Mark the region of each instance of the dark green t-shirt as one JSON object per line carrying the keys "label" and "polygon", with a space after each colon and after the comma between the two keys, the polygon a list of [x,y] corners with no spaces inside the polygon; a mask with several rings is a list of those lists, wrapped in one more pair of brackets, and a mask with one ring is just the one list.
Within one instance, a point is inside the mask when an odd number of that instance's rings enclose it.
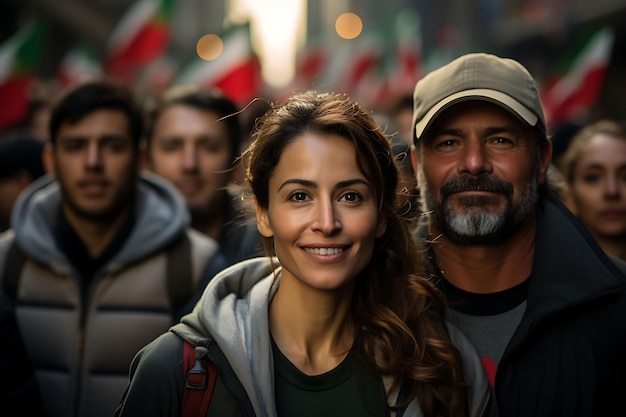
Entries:
{"label": "dark green t-shirt", "polygon": [[337,417],[390,416],[386,401],[386,397],[381,377],[366,367],[355,352],[351,350],[343,361],[334,369],[321,375],[309,376],[303,373],[292,364],[280,351],[272,339],[272,345],[274,356],[276,405],[279,416],[288,417],[296,416],[301,417]]}

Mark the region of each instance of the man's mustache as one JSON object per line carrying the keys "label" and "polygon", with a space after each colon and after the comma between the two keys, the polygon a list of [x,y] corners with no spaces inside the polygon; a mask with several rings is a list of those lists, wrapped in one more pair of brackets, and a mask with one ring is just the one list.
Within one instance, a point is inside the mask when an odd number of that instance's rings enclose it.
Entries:
{"label": "man's mustache", "polygon": [[441,191],[442,197],[446,197],[451,194],[466,191],[481,191],[505,194],[509,199],[513,194],[513,186],[509,183],[500,179],[490,176],[482,176],[476,177],[462,176],[450,180],[443,184]]}

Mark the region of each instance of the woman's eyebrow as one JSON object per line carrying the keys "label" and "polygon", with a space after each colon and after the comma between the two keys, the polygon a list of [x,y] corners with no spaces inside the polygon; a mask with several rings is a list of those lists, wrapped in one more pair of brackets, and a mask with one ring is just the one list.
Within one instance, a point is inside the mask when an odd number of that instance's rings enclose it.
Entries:
{"label": "woman's eyebrow", "polygon": [[[278,189],[279,191],[286,186],[290,184],[294,184],[306,187],[314,188],[318,186],[314,181],[301,179],[288,179],[282,183]],[[337,182],[337,188],[342,188],[350,186],[357,184],[363,184],[369,186],[368,182],[365,179],[358,178]]]}

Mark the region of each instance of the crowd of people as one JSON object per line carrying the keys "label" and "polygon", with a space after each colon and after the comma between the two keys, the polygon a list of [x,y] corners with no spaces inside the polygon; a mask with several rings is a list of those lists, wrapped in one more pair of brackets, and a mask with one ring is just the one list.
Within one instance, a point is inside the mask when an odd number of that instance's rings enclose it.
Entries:
{"label": "crowd of people", "polygon": [[626,127],[617,120],[600,120],[579,130],[561,156],[555,154],[534,78],[518,61],[484,53],[467,53],[418,80],[412,96],[401,97],[383,120],[345,94],[310,91],[296,93],[283,103],[257,99],[248,114],[218,90],[193,85],[174,87],[142,105],[129,87],[102,79],[72,85],[49,105],[44,135],[21,129],[0,139],[0,236],[0,408],[24,416],[180,416],[185,404],[184,348],[191,344],[197,361],[208,361],[219,373],[206,416],[308,416],[604,416],[619,408],[626,381],[626,210]]}

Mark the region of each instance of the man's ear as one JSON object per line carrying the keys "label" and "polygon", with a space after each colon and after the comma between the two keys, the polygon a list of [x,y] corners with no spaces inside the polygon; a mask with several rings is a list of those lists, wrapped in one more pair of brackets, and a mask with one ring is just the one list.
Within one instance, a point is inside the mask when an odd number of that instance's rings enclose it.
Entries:
{"label": "man's ear", "polygon": [[269,218],[267,209],[260,207],[255,197],[254,202],[257,224],[257,228],[260,234],[268,239],[274,235]]}
{"label": "man's ear", "polygon": [[548,171],[552,162],[553,150],[552,141],[546,141],[541,144],[543,148],[539,162],[538,177],[537,179],[539,184],[547,183],[548,179]]}
{"label": "man's ear", "polygon": [[42,161],[45,169],[47,173],[51,175],[55,175],[54,156],[53,143],[47,142],[44,147],[42,151]]}

